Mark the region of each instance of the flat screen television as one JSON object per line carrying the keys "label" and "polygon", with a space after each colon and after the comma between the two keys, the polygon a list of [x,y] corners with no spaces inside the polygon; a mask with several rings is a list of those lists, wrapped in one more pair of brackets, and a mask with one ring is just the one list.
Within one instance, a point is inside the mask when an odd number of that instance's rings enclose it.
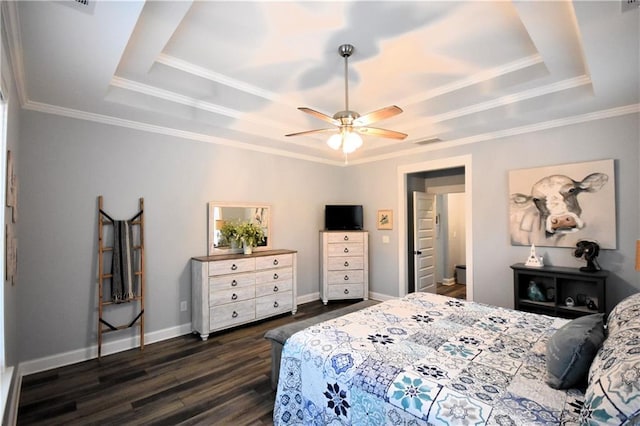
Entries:
{"label": "flat screen television", "polygon": [[363,230],[363,209],[362,205],[325,205],[325,230]]}

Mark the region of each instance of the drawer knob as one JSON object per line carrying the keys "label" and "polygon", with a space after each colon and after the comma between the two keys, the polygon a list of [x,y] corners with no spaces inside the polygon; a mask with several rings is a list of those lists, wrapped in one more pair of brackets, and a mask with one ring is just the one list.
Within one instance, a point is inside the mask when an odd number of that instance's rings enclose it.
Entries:
{"label": "drawer knob", "polygon": [[344,253],[348,253],[349,251],[349,250],[346,246],[344,249]]}
{"label": "drawer knob", "polygon": [[348,267],[349,266],[349,262],[347,261],[345,261],[344,264],[345,267]]}
{"label": "drawer knob", "polygon": [[277,273],[274,273],[273,278],[275,280],[277,280],[279,277]]}
{"label": "drawer knob", "polygon": [[231,269],[232,270],[234,271],[238,269],[236,268],[238,268],[236,264],[232,264]]}
{"label": "drawer knob", "polygon": [[348,241],[349,240],[349,236],[347,235],[344,236],[344,241]]}
{"label": "drawer knob", "polygon": [[278,302],[276,301],[275,301],[273,306],[275,307],[273,308],[278,308],[279,306]]}
{"label": "drawer knob", "polygon": [[233,293],[231,298],[232,300],[236,300],[238,298],[237,294]]}
{"label": "drawer knob", "polygon": [[349,289],[345,289],[344,292],[344,294],[349,294]]}
{"label": "drawer knob", "polygon": [[273,290],[274,292],[278,292],[279,290],[277,286],[274,286]]}
{"label": "drawer knob", "polygon": [[273,265],[278,265],[278,263],[279,263],[277,259],[274,259],[273,261]]}
{"label": "drawer knob", "polygon": [[349,280],[349,276],[347,275],[345,275],[344,278],[345,281],[348,281]]}
{"label": "drawer knob", "polygon": [[232,316],[232,318],[234,318],[238,317],[238,313],[235,311],[233,311]]}
{"label": "drawer knob", "polygon": [[234,279],[231,283],[231,286],[235,286],[233,287],[237,286],[238,283],[237,280]]}

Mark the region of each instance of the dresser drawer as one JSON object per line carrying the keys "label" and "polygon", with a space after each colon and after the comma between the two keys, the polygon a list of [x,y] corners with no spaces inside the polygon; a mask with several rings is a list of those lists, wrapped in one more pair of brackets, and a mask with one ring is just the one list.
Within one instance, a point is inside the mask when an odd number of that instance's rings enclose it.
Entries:
{"label": "dresser drawer", "polygon": [[364,271],[360,270],[352,270],[350,271],[329,271],[327,275],[328,285],[336,284],[359,284],[363,283],[364,279]]}
{"label": "dresser drawer", "polygon": [[363,285],[361,282],[360,284],[328,285],[328,297],[331,299],[364,298],[364,290]]}
{"label": "dresser drawer", "polygon": [[209,262],[209,276],[217,275],[232,274],[243,272],[255,271],[255,258],[249,258],[247,259],[242,259],[224,260],[213,262]]}
{"label": "dresser drawer", "polygon": [[210,291],[210,306],[215,306],[235,302],[251,299],[255,297],[255,286],[250,286],[248,287],[240,287],[235,289],[216,291]]}
{"label": "dresser drawer", "polygon": [[279,269],[274,269],[266,271],[261,271],[256,273],[256,284],[273,283],[284,281],[291,281],[293,276],[293,272],[292,268],[283,268]]}
{"label": "dresser drawer", "polygon": [[256,258],[256,269],[259,270],[272,268],[291,267],[293,264],[293,254],[284,254],[282,255],[278,255],[259,257]]}
{"label": "dresser drawer", "polygon": [[209,285],[210,291],[214,291],[230,289],[249,286],[253,286],[255,283],[255,273],[251,272],[250,273],[236,274],[223,275],[219,276],[209,277]]}
{"label": "dresser drawer", "polygon": [[260,297],[272,294],[280,293],[292,290],[292,280],[288,280],[280,282],[256,285],[255,290],[255,296]]}
{"label": "dresser drawer", "polygon": [[292,291],[287,291],[262,297],[256,298],[256,317],[259,318],[286,312],[292,310]]}
{"label": "dresser drawer", "polygon": [[361,243],[364,242],[364,232],[332,232],[327,234],[327,239],[328,243],[338,243],[357,242]]}
{"label": "dresser drawer", "polygon": [[328,270],[338,271],[351,270],[362,270],[364,267],[364,259],[361,255],[360,257],[332,257],[328,258]]}
{"label": "dresser drawer", "polygon": [[213,307],[210,310],[210,329],[213,330],[226,328],[235,324],[243,323],[255,319],[255,299]]}
{"label": "dresser drawer", "polygon": [[336,243],[334,244],[328,244],[328,256],[332,257],[341,256],[362,256],[364,253],[364,245],[361,243]]}

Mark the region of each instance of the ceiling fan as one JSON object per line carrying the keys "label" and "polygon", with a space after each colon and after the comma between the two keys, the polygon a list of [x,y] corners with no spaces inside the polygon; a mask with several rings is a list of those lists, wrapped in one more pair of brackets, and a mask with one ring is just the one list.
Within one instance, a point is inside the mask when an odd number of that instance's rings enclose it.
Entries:
{"label": "ceiling fan", "polygon": [[407,134],[395,131],[373,127],[369,127],[369,124],[394,116],[404,111],[397,106],[393,105],[362,115],[349,109],[348,84],[348,59],[354,51],[354,46],[350,44],[344,44],[338,47],[338,53],[345,59],[345,109],[335,113],[332,117],[307,107],[298,107],[298,109],[319,119],[332,124],[338,128],[324,128],[288,134],[284,136],[296,136],[320,133],[336,133],[326,142],[330,147],[336,150],[341,148],[345,154],[351,153],[363,144],[359,134],[402,140],[406,138]]}

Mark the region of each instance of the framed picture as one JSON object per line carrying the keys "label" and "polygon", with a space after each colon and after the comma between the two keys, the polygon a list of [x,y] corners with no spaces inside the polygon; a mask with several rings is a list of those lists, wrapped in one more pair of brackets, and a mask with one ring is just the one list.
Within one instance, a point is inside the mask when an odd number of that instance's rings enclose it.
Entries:
{"label": "framed picture", "polygon": [[16,200],[16,177],[14,169],[14,160],[9,149],[7,152],[6,193],[6,207],[14,207]]}
{"label": "framed picture", "polygon": [[393,214],[392,210],[378,210],[377,217],[377,229],[382,230],[391,230],[393,227]]}
{"label": "framed picture", "polygon": [[17,240],[14,234],[13,226],[6,223],[5,228],[5,280],[11,282],[14,286],[16,281],[17,265]]}
{"label": "framed picture", "polygon": [[575,247],[579,240],[591,240],[597,242],[602,249],[617,249],[614,159],[605,160],[523,169],[509,171],[509,230],[512,245],[530,245],[554,247]]}

